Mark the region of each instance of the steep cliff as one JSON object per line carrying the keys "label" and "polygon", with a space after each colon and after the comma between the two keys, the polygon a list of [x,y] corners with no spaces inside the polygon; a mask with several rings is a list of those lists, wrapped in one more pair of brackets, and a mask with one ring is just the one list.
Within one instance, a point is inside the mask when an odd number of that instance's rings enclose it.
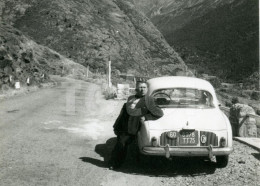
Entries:
{"label": "steep cliff", "polygon": [[77,73],[76,75],[84,75],[84,67],[64,57],[58,53],[46,47],[39,45],[29,38],[25,36],[18,30],[9,25],[4,24],[0,24],[0,88],[3,90],[13,86],[16,81],[20,81],[21,84],[26,84],[28,77],[30,85],[33,84],[37,85],[46,81],[48,81],[48,74],[64,74],[68,75],[73,73],[72,71],[73,67]]}

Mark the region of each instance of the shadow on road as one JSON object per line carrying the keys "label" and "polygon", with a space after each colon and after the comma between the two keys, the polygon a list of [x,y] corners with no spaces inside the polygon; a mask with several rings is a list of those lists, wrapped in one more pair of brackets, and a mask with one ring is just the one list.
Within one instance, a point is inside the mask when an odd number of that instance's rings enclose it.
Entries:
{"label": "shadow on road", "polygon": [[81,159],[83,162],[90,163],[99,167],[105,168],[106,167],[107,167],[106,163],[103,161],[96,159],[88,157],[82,157],[78,159]]}
{"label": "shadow on road", "polygon": [[[208,161],[204,159],[200,158],[192,157],[186,158],[174,157],[173,160],[169,160],[163,157],[156,157],[142,156],[139,162],[136,158],[136,148],[133,143],[129,146],[128,151],[127,157],[125,163],[119,169],[114,170],[120,172],[131,174],[136,174],[152,176],[172,177],[181,175],[189,177],[190,176],[195,176],[213,174],[217,167],[215,162]],[[110,156],[112,150],[116,142],[116,138],[111,138],[104,144],[97,144],[94,151],[104,158],[104,161],[103,161],[89,157],[82,157],[80,158],[83,162],[90,163],[99,167],[108,167],[108,163]]]}
{"label": "shadow on road", "polygon": [[111,139],[107,140],[105,144],[100,144],[96,145],[95,150],[95,152],[99,154],[100,156],[104,158],[104,161],[103,161],[89,157],[82,157],[78,159],[81,159],[83,162],[90,163],[99,167],[108,167],[108,160],[109,162],[111,152],[113,148],[116,143],[116,137],[113,138],[109,138]]}
{"label": "shadow on road", "polygon": [[251,153],[256,159],[260,160],[260,153]]}

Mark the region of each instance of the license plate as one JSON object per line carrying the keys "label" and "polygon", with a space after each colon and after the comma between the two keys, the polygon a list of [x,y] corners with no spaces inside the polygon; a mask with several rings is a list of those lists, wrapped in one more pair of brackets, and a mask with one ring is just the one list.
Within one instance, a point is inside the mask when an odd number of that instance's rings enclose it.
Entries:
{"label": "license plate", "polygon": [[184,146],[194,146],[198,144],[198,131],[190,131],[182,130],[184,131],[180,131],[179,140],[179,145]]}

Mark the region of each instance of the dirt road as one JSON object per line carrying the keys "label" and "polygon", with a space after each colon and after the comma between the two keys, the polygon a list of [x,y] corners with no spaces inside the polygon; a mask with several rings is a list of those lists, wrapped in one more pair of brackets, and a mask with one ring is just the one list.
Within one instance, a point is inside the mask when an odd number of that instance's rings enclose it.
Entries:
{"label": "dirt road", "polygon": [[72,186],[81,185],[88,185],[92,186],[101,185],[202,185],[259,185],[260,167],[259,161],[260,157],[258,152],[244,145],[234,142],[235,151],[231,156],[230,162],[227,168],[222,169],[216,168],[215,164],[192,158],[186,159],[178,159],[171,161],[166,161],[162,158],[153,160],[152,163],[142,163],[138,164],[130,154],[122,168],[118,170],[114,171],[107,169],[107,160],[108,160],[115,141],[115,137],[112,130],[112,125],[118,114],[123,103],[122,101],[104,100],[99,86],[94,84],[77,80],[67,79],[63,79],[58,87],[52,88],[48,88],[23,96],[19,96],[6,100],[0,101],[0,185],[27,185],[68,185]]}

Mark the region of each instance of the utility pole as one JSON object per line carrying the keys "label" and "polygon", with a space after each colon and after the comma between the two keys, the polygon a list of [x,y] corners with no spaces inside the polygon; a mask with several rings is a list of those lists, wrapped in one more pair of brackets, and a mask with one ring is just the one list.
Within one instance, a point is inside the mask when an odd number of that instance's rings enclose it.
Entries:
{"label": "utility pole", "polygon": [[108,87],[111,88],[112,87],[111,78],[111,59],[109,56],[108,67]]}
{"label": "utility pole", "polygon": [[[111,78],[111,47],[109,47],[109,53],[108,68],[108,87],[111,88],[112,87]],[[117,29],[116,34],[114,33],[115,37],[117,33],[118,35],[119,31]]]}

